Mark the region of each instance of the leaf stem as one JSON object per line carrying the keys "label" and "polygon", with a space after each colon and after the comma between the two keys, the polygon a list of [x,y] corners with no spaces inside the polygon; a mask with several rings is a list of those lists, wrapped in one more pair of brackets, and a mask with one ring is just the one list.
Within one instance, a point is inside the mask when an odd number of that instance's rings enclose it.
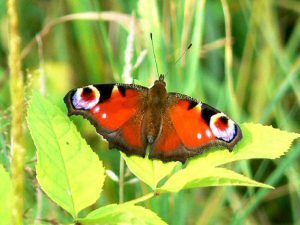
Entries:
{"label": "leaf stem", "polygon": [[119,203],[123,203],[124,201],[124,160],[120,154],[120,164],[119,179]]}
{"label": "leaf stem", "polygon": [[143,196],[133,200],[126,202],[126,204],[137,204],[141,202],[145,201],[153,197],[158,195],[160,193],[154,192],[150,192],[152,193],[149,193]]}

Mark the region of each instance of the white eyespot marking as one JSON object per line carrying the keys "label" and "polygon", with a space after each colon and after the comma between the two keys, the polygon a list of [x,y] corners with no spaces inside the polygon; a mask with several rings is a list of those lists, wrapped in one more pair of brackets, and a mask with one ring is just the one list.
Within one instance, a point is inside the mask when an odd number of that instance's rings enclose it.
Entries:
{"label": "white eyespot marking", "polygon": [[92,108],[98,103],[100,98],[100,94],[97,88],[92,85],[90,85],[82,88],[78,88],[72,98],[72,103],[75,109],[82,109],[87,110]]}
{"label": "white eyespot marking", "polygon": [[210,138],[212,137],[212,135],[211,131],[207,129],[206,132],[207,137]]}
{"label": "white eyespot marking", "polygon": [[106,119],[107,118],[107,114],[105,113],[103,113],[102,116],[103,119]]}
{"label": "white eyespot marking", "polygon": [[99,113],[101,108],[100,107],[99,105],[97,106],[92,109],[93,113]]}
{"label": "white eyespot marking", "polygon": [[199,141],[202,137],[201,133],[197,133],[197,139],[199,139]]}
{"label": "white eyespot marking", "polygon": [[213,115],[210,120],[210,127],[214,135],[218,138],[227,142],[230,142],[235,138],[236,134],[235,126],[234,122],[230,119],[223,113],[218,113],[214,115]]}

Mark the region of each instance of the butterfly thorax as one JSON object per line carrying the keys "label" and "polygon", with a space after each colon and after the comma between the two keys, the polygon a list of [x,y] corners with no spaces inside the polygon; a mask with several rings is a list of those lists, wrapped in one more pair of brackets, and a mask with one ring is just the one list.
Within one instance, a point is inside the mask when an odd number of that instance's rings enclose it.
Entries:
{"label": "butterfly thorax", "polygon": [[161,125],[162,117],[166,111],[167,99],[167,95],[166,84],[163,79],[160,79],[155,81],[154,85],[149,89],[148,94],[146,100],[146,104],[145,117],[144,132],[146,133],[146,137],[149,144],[153,143],[158,135],[160,130]]}

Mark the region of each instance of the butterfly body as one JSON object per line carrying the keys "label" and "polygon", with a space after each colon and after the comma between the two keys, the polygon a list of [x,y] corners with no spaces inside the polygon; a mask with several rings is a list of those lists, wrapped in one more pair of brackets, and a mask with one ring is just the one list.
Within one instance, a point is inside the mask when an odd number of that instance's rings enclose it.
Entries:
{"label": "butterfly body", "polygon": [[178,161],[185,162],[188,158],[200,154],[212,146],[222,146],[231,150],[234,146],[242,137],[242,133],[240,128],[236,123],[223,113],[215,109],[188,96],[176,93],[168,93],[166,89],[166,84],[164,80],[164,76],[160,75],[160,79],[155,81],[154,85],[150,88],[132,84],[108,84],[92,85],[71,90],[64,99],[69,111],[69,115],[81,115],[88,119],[96,128],[97,132],[101,134],[109,143],[109,148],[116,148],[122,151],[128,155],[138,155],[144,157],[146,153],[147,146],[150,145],[150,149],[149,158],[159,159],[165,162],[170,161]]}
{"label": "butterfly body", "polygon": [[148,144],[152,144],[159,134],[159,132],[161,124],[163,114],[166,112],[167,98],[167,92],[166,90],[164,81],[156,81],[156,82],[153,87],[149,89],[147,97],[145,98],[144,105],[145,120],[143,128]]}

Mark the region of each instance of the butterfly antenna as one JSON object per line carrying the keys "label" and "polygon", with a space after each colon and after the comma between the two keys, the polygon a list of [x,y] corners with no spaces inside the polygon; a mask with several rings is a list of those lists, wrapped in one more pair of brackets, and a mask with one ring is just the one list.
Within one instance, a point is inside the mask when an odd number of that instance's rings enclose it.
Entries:
{"label": "butterfly antenna", "polygon": [[[192,47],[192,43],[191,42],[188,46],[178,59],[175,61],[173,66],[175,66],[186,54],[188,50]],[[166,76],[170,71],[171,70],[168,70],[165,75]]]}
{"label": "butterfly antenna", "polygon": [[151,42],[152,46],[152,49],[153,53],[156,66],[156,68],[158,76],[159,76],[158,68],[156,59],[156,55],[155,54],[153,42],[152,33],[150,33]]}

